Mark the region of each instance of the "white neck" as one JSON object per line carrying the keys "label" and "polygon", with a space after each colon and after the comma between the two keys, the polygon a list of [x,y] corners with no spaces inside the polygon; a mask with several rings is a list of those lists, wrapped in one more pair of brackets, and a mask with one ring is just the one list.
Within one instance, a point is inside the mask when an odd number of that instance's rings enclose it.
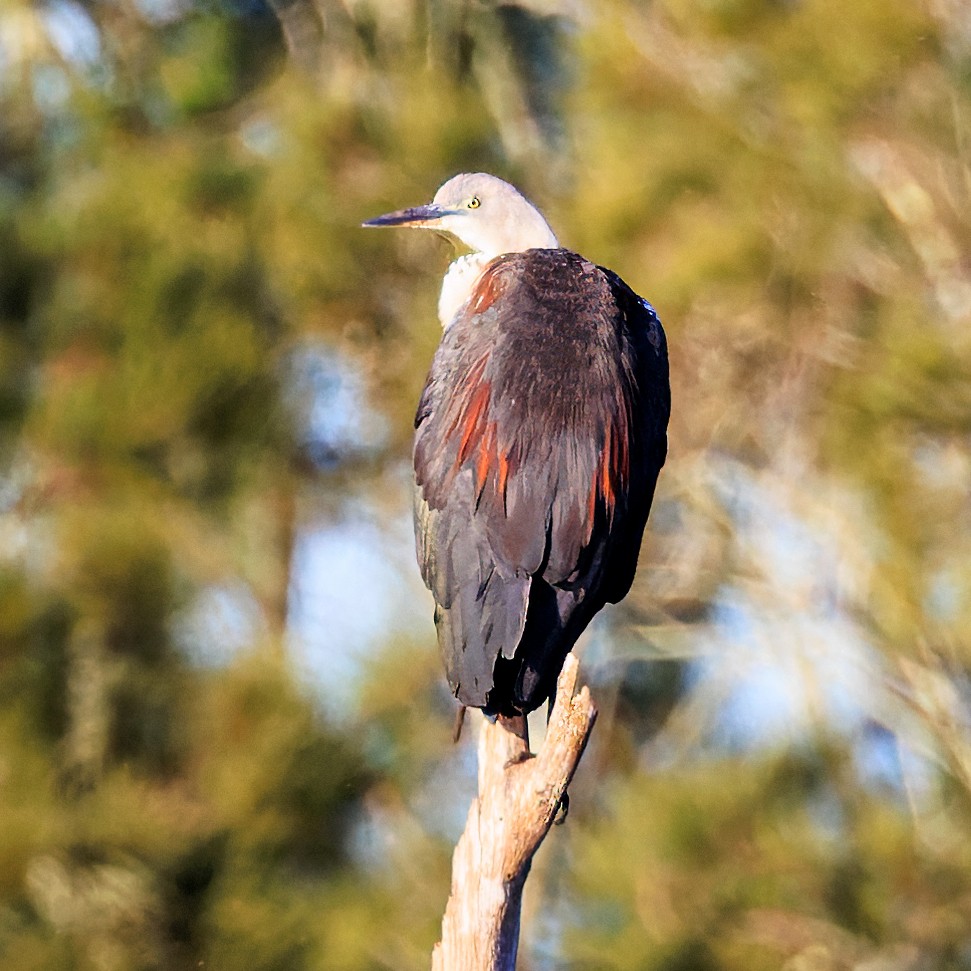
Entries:
{"label": "white neck", "polygon": [[488,223],[483,224],[460,217],[450,229],[467,246],[488,260],[506,253],[519,252],[535,248],[557,248],[559,244],[556,237],[540,212],[524,200],[520,199],[521,204],[491,218]]}
{"label": "white neck", "polygon": [[478,279],[488,263],[500,255],[534,249],[551,249],[559,246],[556,236],[540,212],[512,189],[515,205],[509,205],[484,221],[465,212],[449,213],[438,225],[473,250],[471,254],[459,257],[451,263],[444,277],[438,307],[438,313],[443,329],[447,329],[462,306],[467,302]]}
{"label": "white neck", "polygon": [[449,327],[461,307],[467,302],[476,283],[485,267],[493,258],[482,253],[472,253],[458,258],[450,264],[444,277],[438,304],[438,314],[443,330]]}

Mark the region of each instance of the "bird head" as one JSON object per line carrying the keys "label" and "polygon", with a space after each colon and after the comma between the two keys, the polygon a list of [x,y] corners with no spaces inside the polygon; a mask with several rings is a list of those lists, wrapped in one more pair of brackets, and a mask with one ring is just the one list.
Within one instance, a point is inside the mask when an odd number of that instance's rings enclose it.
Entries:
{"label": "bird head", "polygon": [[482,173],[456,175],[439,188],[431,203],[386,214],[362,223],[366,227],[399,226],[437,230],[459,241],[472,250],[490,259],[501,254],[536,248],[557,248],[559,243],[542,214],[510,184],[494,176]]}

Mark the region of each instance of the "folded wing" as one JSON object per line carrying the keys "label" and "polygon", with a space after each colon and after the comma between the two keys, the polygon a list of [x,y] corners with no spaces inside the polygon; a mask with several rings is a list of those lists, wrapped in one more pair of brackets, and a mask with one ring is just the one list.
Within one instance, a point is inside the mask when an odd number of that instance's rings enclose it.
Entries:
{"label": "folded wing", "polygon": [[529,250],[493,260],[442,339],[418,408],[414,454],[417,553],[423,577],[435,597],[440,646],[451,688],[464,704],[508,714],[534,709],[550,694],[564,657],[595,612],[606,602],[620,600],[630,588],[657,475],[664,460],[669,400],[666,345],[656,313],[616,276],[565,250]]}

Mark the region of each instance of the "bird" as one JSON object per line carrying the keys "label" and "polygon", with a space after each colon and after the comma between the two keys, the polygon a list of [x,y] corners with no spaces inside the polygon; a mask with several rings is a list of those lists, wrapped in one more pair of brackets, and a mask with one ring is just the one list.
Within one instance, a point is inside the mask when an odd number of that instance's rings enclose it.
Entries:
{"label": "bird", "polygon": [[435,598],[434,618],[447,680],[461,707],[477,708],[527,740],[526,715],[554,697],[557,677],[568,653],[599,609],[623,599],[631,587],[659,473],[665,461],[671,401],[666,337],[655,308],[614,273],[561,246],[543,214],[510,183],[487,173],[462,173],[443,183],[430,203],[388,213],[363,222],[363,226],[433,229],[469,251],[450,262],[437,305],[443,334],[418,403],[413,451],[416,553],[423,580]]}

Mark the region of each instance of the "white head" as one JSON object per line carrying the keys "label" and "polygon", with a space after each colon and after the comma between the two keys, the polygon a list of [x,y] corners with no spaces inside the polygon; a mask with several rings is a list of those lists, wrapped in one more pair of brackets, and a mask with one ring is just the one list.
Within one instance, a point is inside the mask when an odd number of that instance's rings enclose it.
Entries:
{"label": "white head", "polygon": [[451,178],[439,188],[430,204],[387,214],[365,222],[364,226],[400,226],[431,229],[451,235],[488,260],[505,253],[522,251],[533,248],[557,248],[559,243],[542,214],[510,184],[494,176],[483,173],[465,173]]}

